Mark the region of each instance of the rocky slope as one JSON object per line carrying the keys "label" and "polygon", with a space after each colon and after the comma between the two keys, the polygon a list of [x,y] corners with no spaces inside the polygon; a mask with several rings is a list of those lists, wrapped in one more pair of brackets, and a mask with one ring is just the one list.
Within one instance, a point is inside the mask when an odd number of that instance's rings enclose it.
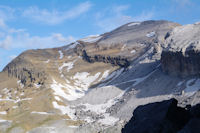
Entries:
{"label": "rocky slope", "polygon": [[[130,120],[133,111],[137,106],[169,99],[173,97],[177,98],[179,106],[184,106],[189,103],[194,106],[198,101],[199,93],[196,92],[200,86],[199,78],[195,76],[182,78],[182,77],[170,75],[166,73],[166,69],[170,69],[167,59],[170,57],[164,58],[163,53],[161,58],[161,54],[163,50],[167,51],[170,46],[168,39],[172,36],[171,32],[175,28],[182,28],[179,24],[167,21],[145,21],[143,22],[135,22],[124,25],[110,32],[100,35],[86,37],[66,46],[52,49],[43,49],[26,51],[9,63],[0,74],[0,132],[15,133],[42,133],[47,132],[64,133],[85,132],[89,133],[98,132],[120,132],[125,123]],[[177,62],[180,59],[176,58]]]}

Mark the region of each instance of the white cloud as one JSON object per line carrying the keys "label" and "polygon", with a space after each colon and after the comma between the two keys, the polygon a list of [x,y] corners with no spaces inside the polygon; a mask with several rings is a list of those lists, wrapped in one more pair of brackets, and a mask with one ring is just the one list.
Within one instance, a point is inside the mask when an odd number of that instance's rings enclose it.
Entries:
{"label": "white cloud", "polygon": [[0,28],[5,29],[7,27],[3,19],[0,19]]}
{"label": "white cloud", "polygon": [[0,47],[4,49],[8,49],[10,46],[12,41],[12,37],[8,35],[7,35],[4,40],[0,41]]}
{"label": "white cloud", "polygon": [[10,7],[6,6],[1,6],[0,4],[0,18],[6,21],[6,20],[13,19],[14,18],[14,14],[16,10]]}
{"label": "white cloud", "polygon": [[154,13],[153,11],[149,11],[149,12],[144,11],[140,14],[136,16],[133,17],[133,16],[126,15],[124,12],[129,9],[130,6],[128,5],[118,5],[120,6],[116,6],[110,7],[108,8],[103,11],[99,12],[95,14],[96,21],[96,25],[102,29],[102,32],[109,31],[114,29],[120,26],[129,22],[136,21],[142,21],[152,19],[154,15]]}
{"label": "white cloud", "polygon": [[76,40],[75,39],[75,38],[71,36],[68,36],[66,37],[59,33],[55,33],[51,35],[42,37],[38,36],[31,36],[29,33],[25,32],[19,32],[15,34],[9,34],[4,38],[6,39],[0,40],[0,47],[6,49],[21,48],[28,49],[45,48],[59,47],[60,46],[66,45]]}
{"label": "white cloud", "polygon": [[89,2],[84,2],[73,8],[69,10],[65,11],[52,10],[52,11],[45,9],[40,9],[37,7],[30,7],[24,11],[22,15],[25,17],[30,18],[28,19],[34,20],[38,22],[42,22],[43,23],[52,25],[61,23],[66,20],[71,19],[78,17],[89,10],[91,8],[92,4]]}
{"label": "white cloud", "polygon": [[16,55],[12,55],[8,57],[11,59],[9,60],[12,60],[16,58],[18,56]]}
{"label": "white cloud", "polygon": [[13,11],[19,11],[19,10],[4,6],[0,6],[0,48],[7,49],[14,49],[16,48],[21,49],[19,48],[25,49],[47,48],[56,47],[68,44],[76,40],[75,39],[75,38],[71,36],[63,36],[63,35],[59,33],[55,33],[45,36],[34,36],[30,35],[28,31],[25,29],[17,29],[9,27],[6,23],[8,20],[13,19],[15,15]]}
{"label": "white cloud", "polygon": [[128,9],[129,9],[130,6],[128,5],[120,5],[118,6],[114,6],[112,7],[112,11],[118,14],[120,14],[124,11]]}

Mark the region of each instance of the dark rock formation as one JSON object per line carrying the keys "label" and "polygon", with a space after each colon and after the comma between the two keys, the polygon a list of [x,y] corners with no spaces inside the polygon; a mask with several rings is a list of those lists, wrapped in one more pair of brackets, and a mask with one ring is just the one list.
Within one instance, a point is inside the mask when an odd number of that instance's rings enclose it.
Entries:
{"label": "dark rock formation", "polygon": [[184,52],[186,53],[181,52],[163,51],[161,57],[161,62],[163,71],[169,74],[182,77],[191,76],[199,75],[200,73],[200,61],[199,63],[200,57],[200,52],[198,51],[191,50],[189,51]]}
{"label": "dark rock formation", "polygon": [[21,79],[21,83],[25,85],[30,85],[32,83],[43,84],[45,79],[44,76],[45,78],[45,74],[44,72],[40,72],[34,69],[28,68],[21,67],[23,68],[13,67],[8,66],[3,70],[6,72],[7,72],[9,77],[14,77],[19,79],[20,81]]}
{"label": "dark rock formation", "polygon": [[125,126],[122,130],[122,133],[178,133],[176,132],[185,133],[196,133],[200,131],[200,105],[197,105],[193,107],[189,106],[185,107],[187,108],[182,108],[177,106],[177,101],[176,99],[172,99],[170,100],[163,101],[161,102],[153,103],[141,106],[140,106],[134,111],[133,116],[131,119]]}
{"label": "dark rock formation", "polygon": [[114,57],[102,55],[95,55],[91,56],[87,54],[86,50],[82,49],[82,47],[80,46],[76,48],[75,51],[79,56],[82,56],[83,60],[84,60],[90,63],[98,62],[109,63],[113,65],[114,66],[127,67],[130,65],[130,61],[129,63],[128,59],[120,57],[121,56]]}
{"label": "dark rock formation", "polygon": [[8,77],[14,77],[21,81],[22,84],[29,86],[34,83],[40,84],[44,84],[45,79],[46,81],[46,76],[45,72],[38,68],[35,68],[35,67],[29,60],[24,58],[24,54],[21,54],[21,55],[8,64],[3,70],[4,73],[5,71],[8,75]]}

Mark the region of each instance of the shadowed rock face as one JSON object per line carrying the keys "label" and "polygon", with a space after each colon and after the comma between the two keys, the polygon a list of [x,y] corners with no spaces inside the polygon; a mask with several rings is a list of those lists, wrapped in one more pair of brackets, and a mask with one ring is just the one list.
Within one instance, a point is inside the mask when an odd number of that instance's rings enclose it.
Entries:
{"label": "shadowed rock face", "polygon": [[174,133],[181,129],[186,123],[189,119],[189,112],[183,108],[177,107],[177,100],[173,99],[169,100],[161,102],[149,104],[142,106],[140,106],[134,111],[133,116],[129,122],[127,123],[122,131],[124,133],[161,133],[159,132],[166,133]]}
{"label": "shadowed rock face", "polygon": [[131,119],[125,126],[122,130],[122,133],[178,133],[176,132],[185,133],[195,133],[199,131],[200,117],[200,105],[195,105],[197,106],[192,107],[188,105],[186,108],[182,108],[177,106],[177,100],[175,99],[172,99],[164,101],[150,104],[149,104],[142,106],[140,106],[134,111],[133,116]]}
{"label": "shadowed rock face", "polygon": [[109,63],[113,65],[114,66],[124,67],[127,68],[130,64],[130,63],[127,58],[123,58],[119,56],[115,57],[100,55],[88,56],[87,52],[84,50],[83,50],[81,54],[81,55],[83,59],[84,60],[90,63],[98,62]]}
{"label": "shadowed rock face", "polygon": [[26,53],[33,54],[35,52],[27,51],[19,56],[19,57],[15,59],[4,68],[3,71],[7,73],[8,77],[14,77],[21,81],[21,83],[25,85],[30,85],[30,87],[32,83],[43,84],[44,84],[45,78],[46,80],[46,75],[43,69],[40,69],[36,68],[34,64],[30,61],[31,59],[32,58],[26,59],[28,57]]}
{"label": "shadowed rock face", "polygon": [[184,55],[182,52],[164,51],[162,52],[161,59],[162,67],[163,71],[169,74],[182,77],[191,76],[198,76],[200,73],[200,61],[199,63],[200,57],[200,53],[198,51],[190,50],[192,51],[187,51]]}

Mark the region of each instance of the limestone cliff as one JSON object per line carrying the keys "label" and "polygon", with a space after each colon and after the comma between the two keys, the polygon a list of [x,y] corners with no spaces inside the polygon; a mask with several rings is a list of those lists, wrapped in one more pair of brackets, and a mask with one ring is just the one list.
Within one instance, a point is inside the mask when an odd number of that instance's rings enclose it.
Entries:
{"label": "limestone cliff", "polygon": [[161,58],[161,60],[163,71],[169,74],[176,75],[183,77],[199,75],[200,73],[200,65],[199,61],[200,57],[200,42],[199,44],[200,38],[200,24],[196,23],[197,24],[193,24],[182,26],[177,27],[167,34],[165,43],[165,47],[166,47],[162,53]]}

